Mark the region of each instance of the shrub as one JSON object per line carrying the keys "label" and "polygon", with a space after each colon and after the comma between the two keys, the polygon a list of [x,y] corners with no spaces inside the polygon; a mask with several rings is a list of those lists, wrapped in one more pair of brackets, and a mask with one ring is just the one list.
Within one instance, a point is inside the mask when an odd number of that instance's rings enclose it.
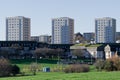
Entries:
{"label": "shrub", "polygon": [[105,61],[101,59],[98,59],[94,65],[98,71],[102,71],[100,70],[104,69],[105,63]]}
{"label": "shrub", "polygon": [[75,64],[71,65],[65,68],[64,71],[66,73],[74,73],[87,72],[89,71],[89,66],[84,64]]}
{"label": "shrub", "polygon": [[120,58],[119,57],[115,57],[110,60],[113,61],[114,64],[113,64],[116,68],[117,71],[120,71]]}
{"label": "shrub", "polygon": [[113,71],[120,71],[120,58],[118,57],[113,57],[104,61],[102,60],[97,60],[95,64],[94,64],[97,70],[102,71],[100,70]]}
{"label": "shrub", "polygon": [[0,77],[9,76],[11,72],[11,65],[7,59],[1,58],[0,61]]}
{"label": "shrub", "polygon": [[11,69],[11,73],[12,73],[14,77],[15,75],[20,73],[20,69],[17,65],[13,65]]}
{"label": "shrub", "polygon": [[106,71],[116,71],[117,70],[116,66],[115,66],[113,61],[109,60],[106,60],[104,68]]}
{"label": "shrub", "polygon": [[51,69],[51,71],[56,72],[62,72],[64,69],[63,65],[59,65]]}
{"label": "shrub", "polygon": [[107,59],[105,62],[105,64],[104,69],[107,71],[120,71],[120,58],[118,57],[112,57],[114,58]]}

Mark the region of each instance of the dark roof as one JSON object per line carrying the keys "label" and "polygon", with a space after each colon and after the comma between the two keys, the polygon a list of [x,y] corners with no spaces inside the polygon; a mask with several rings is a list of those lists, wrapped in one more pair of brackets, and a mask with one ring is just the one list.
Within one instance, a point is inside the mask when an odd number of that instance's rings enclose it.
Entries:
{"label": "dark roof", "polygon": [[105,43],[101,45],[96,49],[99,51],[104,51],[105,46],[109,45],[111,49],[111,51],[116,51],[116,48],[120,48],[120,44],[118,43]]}
{"label": "dark roof", "polygon": [[83,35],[79,32],[74,35],[79,36],[83,37]]}

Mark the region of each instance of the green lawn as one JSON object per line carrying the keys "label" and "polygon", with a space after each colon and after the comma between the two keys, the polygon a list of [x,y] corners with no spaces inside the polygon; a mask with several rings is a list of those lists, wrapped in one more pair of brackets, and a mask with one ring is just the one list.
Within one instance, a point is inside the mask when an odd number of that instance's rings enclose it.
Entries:
{"label": "green lawn", "polygon": [[40,72],[36,75],[34,76],[28,76],[14,77],[0,78],[0,80],[120,80],[120,72],[95,72],[81,73],[68,73],[56,72],[52,72],[48,73],[50,72],[46,73]]}
{"label": "green lawn", "polygon": [[[86,73],[72,73],[56,72],[37,72],[37,75],[33,76],[32,73],[31,73],[28,71],[24,72],[26,73],[24,74],[28,76],[21,76],[17,75],[16,77],[8,77],[0,78],[0,80],[120,80],[120,72],[97,72],[94,67],[95,66],[90,66],[90,72]],[[51,68],[49,69],[54,69],[54,68],[59,66],[55,63],[58,61],[54,60],[38,60],[38,64],[39,64],[42,70],[43,67],[47,67],[47,66]],[[36,62],[33,60],[12,60],[10,61],[14,64],[17,64],[21,69],[21,73],[22,71],[23,68],[24,70],[24,67],[29,67],[29,66],[32,62]]]}
{"label": "green lawn", "polygon": [[[11,63],[14,64],[18,65],[20,68],[21,72],[25,72],[26,74],[30,73],[29,68],[31,63],[34,63],[32,62],[36,63],[36,60],[34,59],[28,59],[24,60],[20,59],[21,60],[10,60]],[[37,63],[40,71],[41,69],[42,71],[43,67],[50,67],[51,70],[55,70],[57,67],[58,69],[57,60],[53,60],[43,59],[39,59],[38,58]],[[59,66],[61,67],[61,65]],[[60,68],[60,69],[61,69],[62,68]]]}

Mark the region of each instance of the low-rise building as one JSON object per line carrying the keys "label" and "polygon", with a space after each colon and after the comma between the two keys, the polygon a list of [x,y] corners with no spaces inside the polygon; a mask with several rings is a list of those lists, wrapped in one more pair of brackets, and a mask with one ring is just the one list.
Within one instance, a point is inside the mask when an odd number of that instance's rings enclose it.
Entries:
{"label": "low-rise building", "polygon": [[76,49],[84,49],[85,51],[84,56],[85,54],[85,58],[89,58],[102,59],[107,59],[111,58],[115,55],[116,51],[118,56],[120,55],[120,44],[115,43],[111,43],[109,44],[89,44],[85,45],[81,44],[83,45],[77,45],[79,44],[70,47],[71,50]]}
{"label": "low-rise building", "polygon": [[31,41],[34,41],[47,43],[51,43],[51,36],[45,35],[42,35],[38,36],[31,36]]}
{"label": "low-rise building", "polygon": [[39,36],[31,36],[31,41],[35,41],[39,42]]}
{"label": "low-rise building", "polygon": [[83,33],[83,35],[84,39],[88,42],[90,42],[95,40],[95,33],[91,32],[87,33]]}

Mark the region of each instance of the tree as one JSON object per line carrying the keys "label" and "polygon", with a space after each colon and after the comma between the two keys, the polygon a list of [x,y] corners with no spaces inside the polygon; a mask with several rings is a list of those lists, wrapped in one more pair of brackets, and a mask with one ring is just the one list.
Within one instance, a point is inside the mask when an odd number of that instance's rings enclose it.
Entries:
{"label": "tree", "polygon": [[78,57],[79,58],[84,57],[84,51],[81,49],[76,49],[72,51],[72,53],[73,55]]}
{"label": "tree", "polygon": [[47,57],[52,58],[56,56],[55,51],[55,49],[50,49],[50,47],[47,51],[46,56],[49,56]]}
{"label": "tree", "polygon": [[34,74],[32,75],[36,75],[36,74],[38,67],[37,63],[31,63],[30,67],[30,71]]}
{"label": "tree", "polygon": [[37,58],[43,57],[48,58],[52,58],[57,56],[57,58],[61,56],[62,56],[63,50],[64,49],[57,48],[57,49],[43,48],[38,48],[35,50],[35,54]]}
{"label": "tree", "polygon": [[60,62],[60,56],[62,56],[63,51],[64,50],[59,48],[55,50],[57,51],[56,52],[58,56],[58,62]]}
{"label": "tree", "polygon": [[35,50],[35,54],[37,58],[44,57],[45,57],[47,52],[48,52],[48,48],[38,48]]}
{"label": "tree", "polygon": [[10,76],[12,73],[13,75],[14,76],[20,72],[20,68],[16,65],[12,65],[7,59],[3,58],[1,58],[0,61],[0,77]]}
{"label": "tree", "polygon": [[8,76],[11,74],[11,65],[7,59],[3,58],[1,58],[0,61],[0,75],[1,77]]}

